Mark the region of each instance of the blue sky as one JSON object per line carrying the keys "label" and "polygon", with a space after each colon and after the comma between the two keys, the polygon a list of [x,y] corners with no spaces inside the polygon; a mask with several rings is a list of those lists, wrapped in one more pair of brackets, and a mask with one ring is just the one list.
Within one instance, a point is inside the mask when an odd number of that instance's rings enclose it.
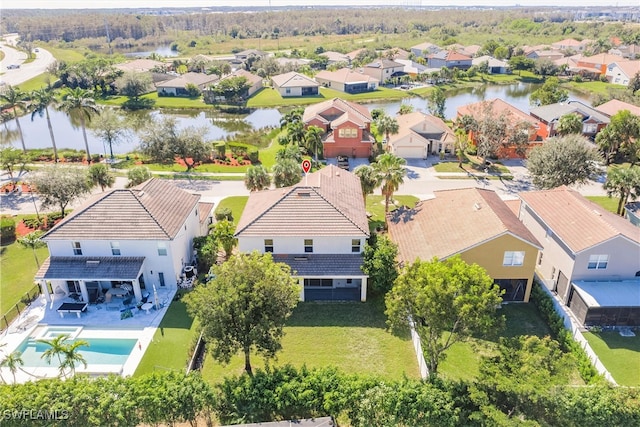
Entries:
{"label": "blue sky", "polygon": [[[83,0],[2,0],[0,8],[21,9],[41,8],[47,9],[124,8],[157,7],[196,7],[219,6],[269,6],[270,2],[272,6],[303,5],[320,5],[329,6],[336,5],[340,6],[349,5],[369,6],[374,5],[412,5],[435,6],[439,5],[454,6],[486,5],[499,6],[512,6],[517,4],[525,6],[558,6],[558,0],[245,0],[228,0],[224,1],[208,0],[95,0],[91,1]],[[639,6],[639,0],[614,0],[610,2],[604,2],[600,0],[562,0],[562,6],[593,6],[610,7],[615,5],[622,6]]]}

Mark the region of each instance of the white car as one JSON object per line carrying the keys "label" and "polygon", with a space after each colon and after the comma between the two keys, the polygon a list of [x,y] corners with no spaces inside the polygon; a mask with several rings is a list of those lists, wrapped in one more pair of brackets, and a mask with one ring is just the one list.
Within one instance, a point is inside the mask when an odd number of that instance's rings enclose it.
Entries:
{"label": "white car", "polygon": [[7,66],[7,69],[16,69],[20,68],[20,65],[18,64],[11,64]]}

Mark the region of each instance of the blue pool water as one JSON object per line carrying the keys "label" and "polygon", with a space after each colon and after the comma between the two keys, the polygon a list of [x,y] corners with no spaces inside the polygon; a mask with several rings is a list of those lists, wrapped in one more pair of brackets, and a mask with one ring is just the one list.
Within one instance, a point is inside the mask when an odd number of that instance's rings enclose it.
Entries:
{"label": "blue pool water", "polygon": [[[85,340],[89,345],[85,347],[80,347],[79,352],[84,358],[88,365],[96,364],[103,365],[123,365],[126,361],[136,344],[137,339],[106,339],[90,338]],[[41,357],[46,350],[50,348],[49,344],[38,342],[32,339],[27,339],[16,349],[22,353],[22,359],[24,363],[24,367],[58,367],[58,362],[55,356],[52,359],[50,365]]]}
{"label": "blue pool water", "polygon": [[47,328],[42,336],[43,339],[48,339],[57,337],[57,336],[65,334],[71,336],[77,335],[82,329],[82,327],[66,327],[63,326],[59,327],[47,327]]}

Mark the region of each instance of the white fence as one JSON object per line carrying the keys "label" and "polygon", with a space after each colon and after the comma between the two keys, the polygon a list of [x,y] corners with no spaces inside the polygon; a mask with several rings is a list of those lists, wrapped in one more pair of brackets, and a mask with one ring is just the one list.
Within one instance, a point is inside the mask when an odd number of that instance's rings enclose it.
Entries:
{"label": "white fence", "polygon": [[409,320],[411,336],[412,340],[414,349],[416,353],[420,374],[422,379],[426,379],[428,376],[428,371],[426,362],[424,358],[424,354],[422,350],[420,338],[415,330],[413,321]]}

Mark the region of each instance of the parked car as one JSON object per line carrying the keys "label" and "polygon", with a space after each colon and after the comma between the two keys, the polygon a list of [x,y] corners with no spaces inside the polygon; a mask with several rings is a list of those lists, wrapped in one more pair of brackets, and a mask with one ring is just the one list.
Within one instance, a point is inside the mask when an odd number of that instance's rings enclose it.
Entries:
{"label": "parked car", "polygon": [[348,171],[349,169],[349,160],[348,156],[337,156],[337,166],[340,168]]}
{"label": "parked car", "polygon": [[20,68],[20,65],[18,64],[11,64],[7,66],[7,69],[16,69]]}

